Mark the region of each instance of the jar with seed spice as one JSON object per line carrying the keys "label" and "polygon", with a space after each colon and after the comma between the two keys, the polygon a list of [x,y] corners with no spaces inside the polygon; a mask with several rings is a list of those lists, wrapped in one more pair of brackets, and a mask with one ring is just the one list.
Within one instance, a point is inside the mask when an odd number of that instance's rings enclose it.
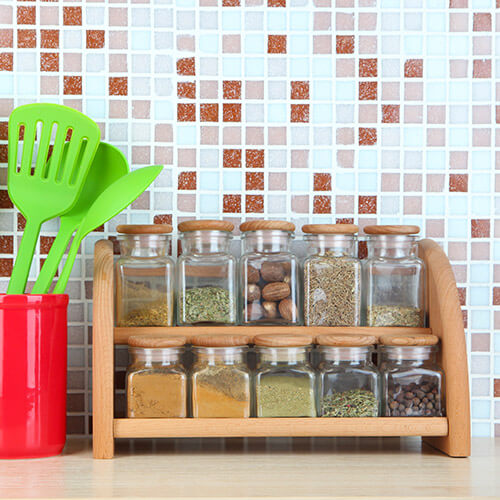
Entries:
{"label": "jar with seed spice", "polygon": [[359,228],[355,225],[349,224],[314,224],[302,226],[308,246],[308,256],[304,262],[304,324],[308,326],[356,326],[360,325],[361,307],[361,265],[356,256],[356,239],[355,234]]}
{"label": "jar with seed spice", "polygon": [[246,362],[249,339],[246,335],[207,335],[203,336],[195,336],[191,340],[195,357],[191,372],[191,386],[192,416],[200,418],[224,417],[229,418],[242,418],[250,416],[251,406],[251,380],[250,371]]}
{"label": "jar with seed spice", "polygon": [[194,220],[180,223],[178,227],[181,232],[182,252],[177,263],[178,287],[177,285],[178,319],[178,325],[215,324],[235,324],[237,320],[236,269],[236,258],[230,253],[233,225],[229,222],[214,220]]}
{"label": "jar with seed spice", "polygon": [[172,326],[174,317],[173,310],[174,301],[173,297],[174,267],[174,262],[169,256],[171,226],[167,224],[154,225],[118,225],[118,229],[121,255],[116,264],[116,322],[118,326],[126,327],[143,326]]}
{"label": "jar with seed spice", "polygon": [[363,229],[369,235],[368,242],[368,256],[364,264],[364,274],[363,278],[366,310],[366,325],[376,327],[386,326],[421,327],[425,326],[425,272],[424,263],[417,255],[417,239],[416,235],[419,231],[419,226],[381,226],[368,226]]}
{"label": "jar with seed spice", "polygon": [[381,396],[379,371],[372,361],[373,347],[377,338],[367,335],[344,334],[346,335],[323,334],[316,337],[316,342],[319,346],[320,361],[319,366],[319,408],[320,416],[327,417],[379,417]]}
{"label": "jar with seed spice", "polygon": [[272,334],[262,334],[254,337],[254,341],[258,356],[258,365],[255,374],[255,404],[257,417],[316,417],[317,413],[315,389],[316,385],[315,372],[309,361],[309,356],[312,338],[307,335],[292,334],[288,335]]}
{"label": "jar with seed spice", "polygon": [[241,224],[240,229],[242,233],[243,247],[243,254],[240,260],[241,316],[242,324],[272,324],[295,325],[300,324],[301,316],[300,312],[299,273],[298,258],[289,250],[295,227],[292,223],[284,221],[250,221]]}
{"label": "jar with seed spice", "polygon": [[181,361],[186,338],[182,336],[159,337],[153,336],[133,336],[128,339],[130,362],[126,376],[127,412],[128,417],[135,418],[154,418],[187,417],[187,410],[188,378]]}
{"label": "jar with seed spice", "polygon": [[438,337],[431,335],[408,336],[392,335],[388,335],[380,337],[379,354],[379,365],[382,376],[384,416],[394,416],[435,417],[444,416],[444,373],[436,361]]}

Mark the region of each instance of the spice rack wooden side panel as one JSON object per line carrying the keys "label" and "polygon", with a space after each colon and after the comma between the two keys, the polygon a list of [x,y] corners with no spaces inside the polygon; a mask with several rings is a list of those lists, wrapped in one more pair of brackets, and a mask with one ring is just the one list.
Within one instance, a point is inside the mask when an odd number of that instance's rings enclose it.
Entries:
{"label": "spice rack wooden side panel", "polygon": [[95,458],[113,458],[115,438],[156,437],[207,437],[332,436],[421,436],[433,446],[452,456],[468,456],[470,452],[470,425],[468,376],[465,337],[457,290],[450,264],[442,249],[432,239],[419,242],[421,255],[426,263],[430,328],[377,328],[361,327],[339,328],[314,328],[315,333],[330,332],[372,333],[377,337],[385,333],[432,333],[439,336],[442,344],[441,360],[446,376],[447,418],[421,417],[335,418],[243,419],[114,419],[114,344],[125,344],[131,334],[155,334],[169,335],[181,332],[187,336],[218,333],[257,332],[287,333],[303,331],[312,327],[252,327],[248,326],[226,327],[113,328],[114,306],[113,257],[112,243],[102,239],[95,246],[94,283],[93,372],[93,445]]}

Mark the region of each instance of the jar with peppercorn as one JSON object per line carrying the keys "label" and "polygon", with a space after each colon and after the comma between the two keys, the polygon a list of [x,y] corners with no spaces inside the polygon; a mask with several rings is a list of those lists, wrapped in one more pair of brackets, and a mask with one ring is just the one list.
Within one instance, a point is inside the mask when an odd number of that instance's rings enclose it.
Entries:
{"label": "jar with peppercorn", "polygon": [[431,335],[393,335],[380,336],[379,343],[379,366],[382,378],[383,403],[385,416],[439,417],[444,415],[444,372],[436,361],[438,337]]}
{"label": "jar with peppercorn", "polygon": [[243,254],[240,261],[241,307],[241,321],[243,325],[256,324],[271,324],[294,325],[300,324],[301,316],[299,290],[299,266],[297,257],[289,250],[295,227],[292,222],[263,220],[246,222],[240,225],[243,243]]}

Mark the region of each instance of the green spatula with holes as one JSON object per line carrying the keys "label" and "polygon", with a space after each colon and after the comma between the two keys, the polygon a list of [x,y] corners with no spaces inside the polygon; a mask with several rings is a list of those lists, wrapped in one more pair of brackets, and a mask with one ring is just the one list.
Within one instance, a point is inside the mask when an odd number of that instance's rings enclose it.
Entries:
{"label": "green spatula with holes", "polygon": [[159,174],[162,170],[162,166],[149,166],[131,172],[120,178],[105,190],[100,195],[89,209],[85,217],[82,221],[74,237],[64,266],[60,277],[54,289],[53,293],[64,293],[81,242],[88,233],[100,226],[118,214],[143,193]]}
{"label": "green spatula with holes", "polygon": [[[69,211],[76,203],[100,140],[100,132],[98,126],[92,120],[76,110],[56,104],[41,104],[37,103],[18,107],[10,115],[8,129],[8,190],[10,198],[26,219],[26,225],[7,290],[7,294],[20,294],[24,292],[36,244],[42,223]],[[65,153],[65,162],[61,160]]]}

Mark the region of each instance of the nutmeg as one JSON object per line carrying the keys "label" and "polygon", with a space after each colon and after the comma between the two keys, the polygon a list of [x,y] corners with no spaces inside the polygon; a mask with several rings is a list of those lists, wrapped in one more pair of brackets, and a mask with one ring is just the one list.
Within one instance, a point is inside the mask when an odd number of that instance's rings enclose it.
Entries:
{"label": "nutmeg", "polygon": [[278,317],[279,316],[277,303],[275,302],[269,301],[265,301],[262,303],[263,313],[264,311],[264,316],[269,319],[274,319]]}
{"label": "nutmeg", "polygon": [[296,322],[297,320],[298,312],[297,307],[293,300],[289,298],[284,298],[286,299],[281,300],[278,307],[281,316],[284,319],[291,322]]}
{"label": "nutmeg", "polygon": [[263,309],[260,303],[256,302],[255,303],[247,304],[246,308],[245,309],[245,320],[248,321],[255,321],[260,319],[263,317],[264,313]]}
{"label": "nutmeg", "polygon": [[273,262],[267,261],[262,263],[260,272],[263,279],[268,282],[280,282],[284,280],[285,274],[285,270],[280,262]]}
{"label": "nutmeg", "polygon": [[254,302],[259,300],[261,296],[261,290],[259,286],[255,284],[251,283],[247,285],[246,292],[246,300],[249,302]]}
{"label": "nutmeg", "polygon": [[246,276],[247,283],[257,283],[260,279],[260,274],[258,270],[254,267],[250,265],[247,265],[247,269]]}
{"label": "nutmeg", "polygon": [[286,276],[291,274],[291,270],[292,262],[290,261],[286,261],[282,263],[281,264],[284,270]]}
{"label": "nutmeg", "polygon": [[290,295],[290,287],[287,283],[281,282],[275,282],[273,283],[268,283],[262,290],[262,296],[265,301],[279,301],[286,298]]}

